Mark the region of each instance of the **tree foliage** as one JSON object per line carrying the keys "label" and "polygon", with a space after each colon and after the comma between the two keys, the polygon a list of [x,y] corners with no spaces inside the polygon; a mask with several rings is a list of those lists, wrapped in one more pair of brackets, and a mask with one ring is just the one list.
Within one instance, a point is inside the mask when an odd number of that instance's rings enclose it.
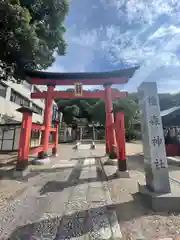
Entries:
{"label": "tree foliage", "polygon": [[130,98],[126,98],[124,99],[120,99],[114,103],[114,107],[115,115],[118,112],[124,112],[125,122],[125,128],[128,130],[133,130],[133,126],[136,119],[138,122],[139,116],[139,106],[135,101],[128,99]]}
{"label": "tree foliage", "polygon": [[23,69],[27,68],[34,69],[45,69],[53,63],[54,59],[54,53],[56,52],[60,55],[65,55],[66,44],[63,38],[63,35],[66,29],[63,24],[66,15],[68,11],[68,5],[66,0],[1,0],[0,3],[0,60],[4,63],[15,67],[15,74],[22,77]]}
{"label": "tree foliage", "polygon": [[106,117],[105,108],[105,104],[103,100],[98,100],[96,104],[94,104],[92,112],[92,119],[95,123],[99,123],[101,125],[105,125]]}
{"label": "tree foliage", "polygon": [[74,117],[78,117],[80,113],[80,109],[77,105],[73,105],[71,106],[66,106],[64,109],[64,119],[67,124],[71,124],[73,122],[74,118]]}

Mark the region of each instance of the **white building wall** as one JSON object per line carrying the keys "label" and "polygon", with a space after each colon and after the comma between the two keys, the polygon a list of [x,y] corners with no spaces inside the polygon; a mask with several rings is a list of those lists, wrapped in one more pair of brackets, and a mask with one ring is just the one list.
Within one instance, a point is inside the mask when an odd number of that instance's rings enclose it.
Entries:
{"label": "white building wall", "polygon": [[[0,83],[3,83],[6,87],[7,85],[6,94],[4,89],[3,88],[1,84],[0,87],[1,95],[5,95],[4,96],[0,96],[0,124],[3,123],[8,123],[3,118],[4,115],[9,121],[10,122],[21,122],[22,120],[22,113],[17,112],[17,109],[21,107],[20,105],[16,103],[11,101],[11,95],[12,89],[23,97],[30,101],[30,103],[29,107],[32,107],[32,103],[33,103],[38,107],[42,109],[42,115],[33,113],[33,122],[36,122],[43,123],[43,118],[45,105],[44,104],[44,99],[31,99],[30,96],[31,92],[34,92],[34,87],[35,87],[40,91],[46,91],[47,87],[45,86],[35,86],[28,83],[24,81],[23,83],[19,84],[8,81],[0,81]],[[20,132],[20,127],[17,127],[15,136],[14,143],[13,142],[13,136],[14,130],[9,129],[4,132],[3,139],[4,139],[2,143],[1,139],[2,137],[3,126],[0,126],[0,144],[1,150],[12,150],[12,144],[15,144],[13,145],[13,150],[17,150],[18,148]],[[31,146],[38,146],[40,143],[40,138],[38,139],[32,139],[31,142]],[[53,104],[57,104],[54,101]],[[4,94],[1,93],[3,92]]]}
{"label": "white building wall", "polygon": [[20,125],[18,126],[12,126],[6,127],[6,131],[1,125],[0,128],[0,151],[9,151],[18,150],[19,142],[19,140],[21,127]]}
{"label": "white building wall", "polygon": [[[13,120],[16,121],[21,122],[22,118],[22,114],[16,111],[16,109],[20,108],[20,105],[10,101],[11,95],[11,90],[13,90],[21,95],[30,101],[30,107],[32,107],[32,103],[36,104],[38,107],[42,109],[42,115],[33,113],[33,122],[38,122],[43,123],[43,119],[45,104],[43,103],[45,103],[44,99],[31,99],[30,96],[31,92],[34,92],[34,87],[35,87],[41,91],[46,91],[47,89],[47,87],[46,86],[42,86],[32,85],[28,83],[25,81],[20,84],[15,83],[11,81],[2,81],[3,84],[7,86],[6,96],[5,98],[0,96],[0,116],[3,115],[5,115],[9,117],[10,119],[12,116],[12,122]],[[55,101],[54,104],[56,104]],[[1,119],[0,121],[1,123]]]}
{"label": "white building wall", "polygon": [[[20,113],[16,111],[16,110],[21,107],[15,103],[12,102],[2,97],[0,97],[0,114],[8,116],[10,118],[12,118],[12,121],[16,121],[21,122],[22,118],[22,113]],[[38,122],[42,123],[43,119],[43,116],[33,113],[33,122]]]}

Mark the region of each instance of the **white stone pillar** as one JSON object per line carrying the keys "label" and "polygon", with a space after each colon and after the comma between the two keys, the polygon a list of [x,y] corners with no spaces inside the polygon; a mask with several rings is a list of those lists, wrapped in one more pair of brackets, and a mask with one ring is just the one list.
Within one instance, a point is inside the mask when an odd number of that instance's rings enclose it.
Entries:
{"label": "white stone pillar", "polygon": [[157,91],[157,84],[154,82],[147,82],[141,84],[138,90],[139,96],[139,100],[141,112],[141,125],[143,145],[144,157],[144,164],[146,180],[146,185],[153,191],[157,193],[166,193],[170,192],[170,188],[168,168],[167,160],[164,141],[164,137],[161,118],[160,114],[160,110],[159,99]]}
{"label": "white stone pillar", "polygon": [[82,141],[83,129],[84,128],[80,127],[80,141]]}
{"label": "white stone pillar", "polygon": [[11,87],[9,86],[7,86],[6,95],[5,99],[9,101],[10,101],[11,97]]}

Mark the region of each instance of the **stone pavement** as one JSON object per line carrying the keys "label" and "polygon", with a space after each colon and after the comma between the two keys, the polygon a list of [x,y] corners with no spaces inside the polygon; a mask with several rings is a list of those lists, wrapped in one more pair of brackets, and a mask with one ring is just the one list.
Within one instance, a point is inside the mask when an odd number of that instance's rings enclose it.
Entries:
{"label": "stone pavement", "polygon": [[[126,146],[128,158],[128,167],[130,171],[131,179],[118,179],[114,177],[116,166],[102,166],[100,159],[105,153],[104,145],[98,144],[96,150],[72,150],[72,145],[60,145],[59,158],[53,158],[51,164],[40,166],[31,166],[32,170],[28,178],[23,181],[11,180],[4,179],[3,182],[6,187],[6,192],[11,189],[16,189],[6,200],[2,199],[2,204],[0,201],[0,240],[12,239],[19,240],[24,239],[30,240],[57,239],[107,239],[138,240],[177,239],[180,232],[180,214],[176,213],[155,213],[146,207],[144,202],[142,202],[138,194],[137,181],[144,182],[143,158],[138,156],[142,149],[141,143],[128,143]],[[170,175],[176,176],[180,176],[180,169],[176,166],[170,166]],[[1,184],[0,192],[4,189]],[[107,181],[105,173],[109,176]]]}
{"label": "stone pavement", "polygon": [[0,239],[24,239],[28,240],[43,239],[101,239],[120,239],[121,235],[120,228],[117,221],[116,214],[113,208],[112,203],[103,175],[99,158],[94,158],[93,153],[86,150],[80,152],[76,151],[69,153],[70,159],[58,161],[50,167],[33,168],[25,190],[18,195],[13,199],[9,200],[3,208],[0,208]]}

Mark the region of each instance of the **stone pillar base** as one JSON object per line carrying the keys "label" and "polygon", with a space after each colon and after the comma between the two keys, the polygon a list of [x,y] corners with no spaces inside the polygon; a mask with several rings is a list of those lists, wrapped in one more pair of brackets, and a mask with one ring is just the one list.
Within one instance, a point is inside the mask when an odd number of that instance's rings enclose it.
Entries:
{"label": "stone pillar base", "polygon": [[123,159],[124,160],[119,160],[119,158],[117,162],[118,168],[118,170],[123,172],[126,171],[127,171],[127,161]]}
{"label": "stone pillar base", "polygon": [[48,157],[48,153],[45,151],[41,152],[39,152],[38,155],[38,159],[43,159]]}
{"label": "stone pillar base", "polygon": [[106,151],[105,151],[107,155],[109,154],[109,150],[107,148]]}
{"label": "stone pillar base", "polygon": [[43,158],[38,159],[40,158],[33,160],[33,164],[38,165],[42,165],[49,164],[51,161],[52,160],[48,157],[45,158],[41,159]]}
{"label": "stone pillar base", "polygon": [[30,170],[28,167],[28,160],[20,160],[22,161],[18,161],[15,169],[13,172],[13,177],[17,178],[22,177],[23,177],[29,174]]}
{"label": "stone pillar base", "polygon": [[28,159],[25,160],[17,161],[16,167],[16,171],[21,171],[25,170],[28,166]]}
{"label": "stone pillar base", "polygon": [[115,175],[117,176],[115,177],[122,178],[130,178],[129,172],[127,171],[121,171],[117,170]]}
{"label": "stone pillar base", "polygon": [[26,169],[19,171],[16,170],[16,168],[13,172],[13,177],[16,178],[21,178],[26,176],[30,173],[30,169],[27,167]]}
{"label": "stone pillar base", "polygon": [[57,149],[55,148],[53,148],[52,151],[52,155],[56,157],[58,157]]}
{"label": "stone pillar base", "polygon": [[142,184],[138,183],[138,188],[142,198],[145,204],[146,204],[152,209],[157,212],[179,212],[180,210],[180,185],[176,183],[172,183],[171,189],[173,190],[169,193],[161,194],[153,192],[145,185],[140,185]]}
{"label": "stone pillar base", "polygon": [[96,147],[94,142],[92,142],[91,147],[91,149],[95,149]]}
{"label": "stone pillar base", "polygon": [[117,166],[117,159],[107,159],[104,163],[104,165],[108,165]]}
{"label": "stone pillar base", "polygon": [[73,147],[74,150],[77,150],[79,147],[80,146],[80,142],[77,142]]}

